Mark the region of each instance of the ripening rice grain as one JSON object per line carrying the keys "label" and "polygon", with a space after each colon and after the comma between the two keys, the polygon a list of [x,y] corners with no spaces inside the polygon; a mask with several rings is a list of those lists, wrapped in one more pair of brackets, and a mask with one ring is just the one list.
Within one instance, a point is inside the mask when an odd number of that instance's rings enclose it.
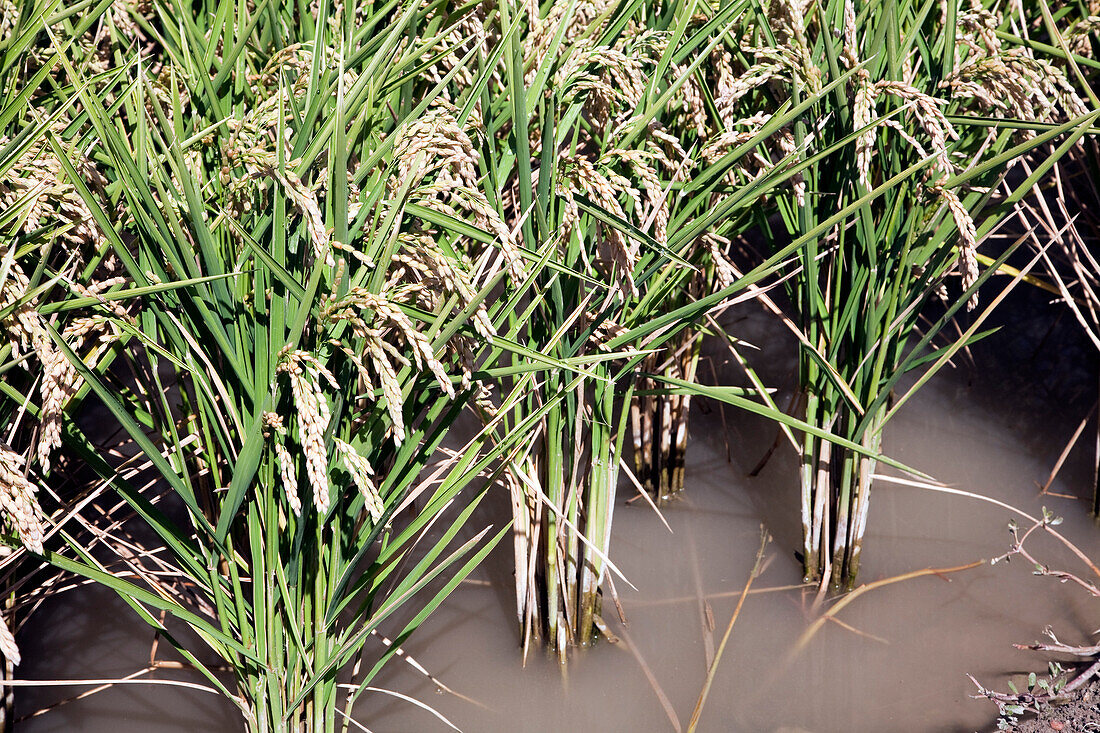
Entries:
{"label": "ripening rice grain", "polygon": [[[402,244],[392,261],[398,266],[394,268],[386,286],[387,291],[403,286],[410,293],[415,281],[417,295],[429,311],[434,311],[439,304],[440,286],[443,292],[459,296],[463,307],[477,301],[473,317],[473,326],[476,332],[485,339],[491,339],[495,332],[484,301],[479,301],[468,273],[469,267],[466,261],[461,262],[443,253],[432,237],[426,234],[405,233],[399,236]],[[427,287],[418,287],[423,282]]]}
{"label": "ripening rice grain", "polygon": [[[351,289],[345,297],[326,305],[325,313],[326,317],[351,321],[360,327],[360,335],[366,336],[370,330],[389,327],[398,333],[410,348],[416,365],[420,369],[426,368],[432,372],[440,386],[449,397],[454,398],[455,393],[450,379],[436,355],[427,336],[419,332],[409,317],[394,303],[384,296],[357,287]],[[370,327],[366,327],[367,321],[359,314],[365,310],[374,312]]]}
{"label": "ripening rice grain", "polygon": [[[947,204],[960,234],[958,261],[960,271],[962,278],[962,286],[965,291],[978,280],[977,260],[976,256],[977,244],[975,225],[968,211],[954,191],[938,186],[932,190],[942,196]],[[973,310],[977,305],[977,293],[968,301],[967,310]]]}
{"label": "ripening rice grain", "polygon": [[871,162],[877,135],[877,126],[872,125],[875,120],[874,107],[875,87],[869,83],[867,71],[862,69],[857,74],[858,80],[853,110],[853,127],[857,130],[872,124],[867,130],[859,135],[856,142],[856,152],[858,175],[858,182],[865,187],[869,186],[869,172],[871,168]]}
{"label": "ripening rice grain", "polygon": [[[588,159],[578,155],[563,158],[562,167],[563,175],[577,192],[591,199],[625,221],[627,217],[618,200],[618,191],[611,183]],[[616,286],[635,296],[639,294],[632,276],[635,265],[636,247],[618,228],[605,226],[602,230],[609,250],[610,257],[615,267]]]}
{"label": "ripening rice grain", "polygon": [[403,400],[400,382],[384,347],[384,342],[375,334],[369,334],[367,341],[367,352],[371,357],[371,364],[378,375],[383,395],[387,403],[387,410],[392,423],[392,433],[395,444],[399,445],[404,441],[405,431],[403,412]]}
{"label": "ripening rice grain", "polygon": [[334,263],[329,246],[329,236],[316,195],[302,183],[301,179],[289,171],[275,176],[283,183],[286,193],[305,218],[312,243],[314,256],[319,261],[323,261],[331,267]]}
{"label": "ripening rice grain", "polygon": [[374,474],[373,469],[368,461],[356,451],[354,447],[344,441],[337,439],[335,444],[352,479],[365,500],[366,506],[373,520],[377,522],[381,519],[384,509],[383,503],[376,487],[370,477]]}
{"label": "ripening rice grain", "polygon": [[301,515],[302,506],[297,490],[297,480],[292,456],[281,442],[275,442],[274,446],[279,466],[280,476],[286,498],[291,511],[297,516]]}
{"label": "ripening rice grain", "polygon": [[27,479],[23,472],[24,459],[5,444],[0,443],[0,505],[6,518],[17,530],[21,541],[28,550],[39,554],[43,552],[43,532],[39,517],[41,513],[35,495],[37,490]]}
{"label": "ripening rice grain", "polygon": [[263,412],[264,438],[274,438],[273,446],[278,463],[279,475],[289,507],[295,516],[300,516],[302,507],[297,489],[297,476],[292,456],[286,448],[284,443],[286,432],[282,416],[273,412]]}
{"label": "ripening rice grain", "polygon": [[[62,352],[51,344],[49,350],[43,350],[47,357],[42,360],[42,379],[40,387],[42,402],[40,417],[42,429],[37,449],[37,457],[44,471],[49,471],[51,451],[61,445],[61,425],[64,408],[79,389],[82,381],[75,367]],[[118,328],[110,321],[97,316],[74,319],[60,336],[74,352],[78,351],[94,336],[92,351],[83,357],[85,363],[91,368],[103,353],[120,335]],[[99,295],[87,288],[89,294]]]}
{"label": "ripening rice grain", "polygon": [[21,655],[15,639],[6,622],[1,616],[0,619],[0,654],[14,665],[19,665],[21,661]]}
{"label": "ripening rice grain", "polygon": [[1073,53],[1090,58],[1094,55],[1090,35],[1100,28],[1100,16],[1091,13],[1090,15],[1074,24],[1064,35],[1066,41]]}
{"label": "ripening rice grain", "polygon": [[640,181],[645,192],[646,206],[642,204],[638,192],[626,179],[618,177],[625,182],[624,189],[636,202],[638,216],[644,219],[641,229],[645,232],[651,220],[654,240],[662,244],[667,243],[667,227],[669,219],[669,210],[667,196],[654,165],[659,156],[654,152],[631,149],[631,150],[614,148],[607,151],[601,156],[601,160],[609,163],[619,161],[627,163]]}
{"label": "ripening rice grain", "polygon": [[[17,356],[30,350],[36,351],[40,362],[48,357],[53,347],[43,321],[30,300],[17,307],[0,321],[0,326],[8,333],[13,353]],[[14,257],[14,252],[5,248],[0,248],[0,309],[6,309],[15,304],[25,296],[29,285],[29,279]]]}
{"label": "ripening rice grain", "polygon": [[473,214],[476,224],[494,234],[508,267],[510,277],[516,282],[522,282],[526,275],[522,257],[513,234],[498,211],[490,204],[478,182],[480,177],[478,170],[479,155],[470,136],[456,118],[457,109],[438,102],[430,111],[398,132],[394,144],[397,168],[387,184],[394,194],[403,186],[409,186],[411,198],[426,206],[457,217],[456,213],[446,207],[460,208]]}
{"label": "ripening rice grain", "polygon": [[330,414],[326,399],[319,386],[322,377],[335,389],[339,389],[335,378],[314,356],[300,350],[281,353],[278,371],[287,373],[290,380],[299,428],[299,439],[305,455],[306,472],[314,495],[314,504],[319,513],[326,514],[330,504],[328,474],[328,459],[324,436],[328,426]]}

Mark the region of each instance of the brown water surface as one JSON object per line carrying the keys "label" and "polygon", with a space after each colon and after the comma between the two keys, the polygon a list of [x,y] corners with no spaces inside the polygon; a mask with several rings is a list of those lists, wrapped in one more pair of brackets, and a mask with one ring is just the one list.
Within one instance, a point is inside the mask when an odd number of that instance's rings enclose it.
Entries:
{"label": "brown water surface", "polygon": [[[671,731],[684,729],[704,681],[708,660],[721,637],[752,564],[763,521],[773,535],[766,570],[754,583],[757,590],[799,584],[793,450],[782,447],[757,479],[744,475],[774,437],[774,429],[727,411],[725,421],[715,408],[693,415],[686,495],[663,510],[672,532],[641,502],[616,507],[612,557],[635,588],[616,580],[628,626],[605,604],[605,618],[622,641],[575,653],[565,669],[536,652],[523,668],[516,638],[508,547],[499,546],[486,566],[460,587],[404,648],[435,675],[474,703],[443,693],[407,665],[394,661],[373,684],[423,700],[467,733],[567,731]],[[727,646],[701,718],[700,731],[969,731],[989,729],[995,710],[989,702],[972,699],[968,671],[988,686],[1004,689],[1007,672],[1043,669],[1044,659],[1011,646],[1039,639],[1047,623],[1068,643],[1089,643],[1100,624],[1100,605],[1077,588],[1033,575],[1023,561],[892,584],[862,595],[819,631],[799,654],[793,645],[812,620],[812,594],[796,589],[749,596]],[[887,427],[886,453],[951,485],[1009,503],[1035,515],[1044,504],[1066,518],[1060,529],[1092,557],[1100,557],[1100,535],[1081,500],[1037,495],[1038,488],[1087,405],[1039,406],[1010,403],[994,388],[968,388],[964,375],[950,374],[935,378]],[[873,493],[861,581],[869,582],[928,567],[955,566],[1000,555],[1010,546],[1009,511],[980,501],[878,482]],[[22,638],[25,661],[17,676],[31,679],[123,676],[146,665],[151,634],[105,591],[84,588],[45,608]],[[101,693],[23,723],[20,731],[226,731],[237,726],[234,709],[211,694],[132,686]],[[373,733],[448,730],[437,718],[408,702],[376,692],[364,695],[356,714]],[[1089,490],[1088,450],[1077,450],[1051,491],[1086,496]],[[1082,574],[1088,571],[1046,536],[1028,546],[1044,562]],[[20,691],[19,711],[26,713],[76,691],[49,689]]]}
{"label": "brown water surface", "polygon": [[[564,670],[538,653],[521,668],[506,588],[464,584],[407,646],[408,651],[453,689],[486,705],[483,709],[436,691],[410,671],[394,665],[377,684],[418,696],[466,731],[678,730],[685,728],[705,678],[708,656],[720,640],[751,568],[763,519],[776,538],[768,547],[769,564],[754,586],[759,589],[798,584],[800,569],[791,552],[799,540],[793,493],[794,452],[778,453],[759,478],[745,479],[745,468],[727,461],[721,420],[715,414],[694,416],[686,497],[664,509],[672,534],[639,502],[616,510],[613,558],[638,591],[616,582],[629,625],[604,612],[621,642],[578,653]],[[1023,560],[946,575],[921,577],[868,592],[838,614],[843,626],[829,622],[798,655],[792,648],[811,620],[812,594],[797,590],[753,594],[746,602],[726,648],[701,718],[700,731],[970,731],[989,728],[995,709],[989,702],[970,699],[969,671],[988,686],[1005,688],[1005,672],[1046,667],[1039,655],[1014,649],[1013,642],[1031,643],[1050,623],[1064,642],[1087,643],[1100,623],[1100,604],[1072,586],[1033,576]],[[1100,556],[1100,535],[1081,501],[1036,494],[1072,429],[1060,416],[1030,413],[1012,424],[953,376],[944,376],[922,391],[888,428],[885,452],[951,485],[1012,504],[1036,516],[1045,504],[1066,518],[1060,529],[1092,557]],[[878,482],[873,495],[861,581],[870,582],[929,567],[950,567],[999,556],[1008,550],[1010,512],[984,502]],[[429,714],[404,703],[375,698],[369,717],[372,731],[445,730]],[[1038,537],[1027,546],[1044,562],[1083,574],[1087,571],[1050,538]],[[1087,451],[1078,452],[1051,490],[1061,493],[1088,489]],[[708,616],[717,628],[708,633]]]}

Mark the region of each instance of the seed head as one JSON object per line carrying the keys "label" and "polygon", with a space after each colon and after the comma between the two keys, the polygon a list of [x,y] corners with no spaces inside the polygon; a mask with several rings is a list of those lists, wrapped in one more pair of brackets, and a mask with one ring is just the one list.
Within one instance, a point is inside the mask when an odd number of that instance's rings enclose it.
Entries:
{"label": "seed head", "polygon": [[384,511],[384,505],[376,487],[370,477],[375,474],[369,462],[356,451],[353,446],[337,438],[335,444],[351,477],[365,500],[367,509],[374,521],[379,522]]}
{"label": "seed head", "polygon": [[39,554],[43,553],[43,530],[39,519],[41,512],[35,496],[36,490],[23,473],[24,462],[22,457],[5,444],[0,443],[0,508],[8,522],[15,527],[24,546],[32,552]]}
{"label": "seed head", "polygon": [[11,661],[13,665],[19,665],[21,661],[21,655],[15,639],[5,620],[0,616],[0,651],[7,660]]}
{"label": "seed head", "polygon": [[278,462],[281,480],[289,507],[296,516],[300,516],[302,508],[297,489],[297,478],[292,456],[281,442],[275,442],[274,447]]}
{"label": "seed head", "polygon": [[324,436],[330,420],[330,413],[326,398],[321,388],[322,379],[335,389],[339,388],[334,376],[312,355],[299,349],[282,354],[278,371],[289,375],[299,428],[299,438],[305,457],[306,471],[314,496],[314,503],[318,513],[327,514],[329,504],[328,459]]}

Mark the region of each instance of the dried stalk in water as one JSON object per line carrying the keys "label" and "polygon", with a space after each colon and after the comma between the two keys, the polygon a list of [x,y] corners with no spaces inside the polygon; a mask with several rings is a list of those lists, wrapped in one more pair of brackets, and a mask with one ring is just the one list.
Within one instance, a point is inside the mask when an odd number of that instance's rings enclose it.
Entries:
{"label": "dried stalk in water", "polygon": [[[647,492],[659,503],[666,501],[683,490],[691,395],[687,394],[659,394],[660,384],[647,377],[640,377],[637,388],[650,394],[636,395],[631,406],[631,420],[634,452],[635,474]],[[671,356],[665,357],[663,353],[650,355],[642,364],[642,371],[689,382],[695,381],[700,355],[701,337],[693,331],[686,332],[674,342]]]}

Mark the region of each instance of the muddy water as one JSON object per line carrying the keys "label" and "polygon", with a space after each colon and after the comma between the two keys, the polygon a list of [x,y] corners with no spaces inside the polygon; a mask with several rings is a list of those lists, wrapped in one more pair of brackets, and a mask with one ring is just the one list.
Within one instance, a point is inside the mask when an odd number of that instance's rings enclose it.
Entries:
{"label": "muddy water", "polygon": [[[24,662],[16,669],[16,679],[56,680],[121,679],[149,666],[154,635],[113,593],[98,587],[88,586],[67,592],[46,604],[18,636]],[[219,696],[199,691],[163,686],[131,685],[120,685],[73,702],[62,704],[39,716],[18,722],[15,730],[44,732],[99,731],[106,733],[182,733],[186,731],[232,731],[241,729],[239,713]],[[17,689],[17,718],[88,692],[95,686],[21,688]],[[159,670],[151,677],[205,683],[194,674],[180,670]],[[179,660],[163,642],[158,647],[157,660]]]}
{"label": "muddy water", "polygon": [[[613,557],[638,591],[617,582],[628,625],[609,619],[622,641],[577,655],[563,676],[555,663],[538,656],[521,669],[503,588],[464,585],[407,649],[453,689],[484,704],[484,709],[435,691],[407,671],[393,668],[380,684],[415,694],[467,731],[676,730],[685,727],[704,681],[709,649],[720,641],[758,548],[760,520],[767,519],[776,538],[768,547],[770,562],[755,586],[762,589],[799,583],[799,568],[790,551],[797,543],[797,527],[774,509],[776,491],[793,505],[787,480],[795,468],[792,455],[777,455],[758,479],[745,479],[745,468],[728,461],[718,415],[698,415],[688,459],[688,495],[664,511],[673,533],[666,532],[650,510],[636,504],[617,512]],[[1085,642],[1100,623],[1100,603],[1050,579],[1033,577],[1020,561],[943,576],[923,577],[874,590],[855,601],[837,617],[851,628],[828,623],[799,655],[791,656],[794,642],[808,626],[811,595],[795,590],[755,594],[748,599],[725,650],[700,722],[702,731],[970,731],[988,728],[994,707],[972,699],[968,671],[989,686],[1004,686],[1005,672],[1044,666],[1032,653],[1014,650],[1012,642],[1034,642],[1049,623],[1064,641]],[[1093,556],[1100,554],[1100,535],[1078,500],[1035,496],[1061,446],[1065,427],[1052,428],[1036,413],[1012,427],[953,378],[933,383],[890,427],[886,452],[952,485],[1011,503],[1035,515],[1044,503],[1067,517],[1063,530]],[[928,567],[956,566],[1005,553],[1009,544],[1008,511],[977,501],[880,483],[873,497],[862,580],[869,582]],[[370,718],[372,731],[443,730],[428,714],[401,703],[377,700]],[[1082,460],[1072,462],[1052,489],[1060,493],[1087,486],[1088,473]],[[1078,569],[1065,553],[1043,538],[1032,550],[1055,566]]]}
{"label": "muddy water", "polygon": [[[774,437],[773,428],[702,405],[693,417],[686,497],[663,510],[671,533],[642,502],[617,506],[612,557],[635,588],[616,582],[628,624],[622,624],[606,602],[606,619],[621,641],[576,654],[565,669],[536,653],[522,668],[514,628],[508,547],[500,547],[406,645],[407,651],[465,699],[445,694],[398,661],[374,683],[428,703],[464,731],[673,731],[685,728],[713,655],[750,570],[764,521],[772,535],[766,569],[753,586],[761,591],[799,583],[793,452],[782,448],[756,479],[744,476]],[[1049,623],[1066,643],[1086,643],[1100,623],[1100,604],[1070,585],[1032,576],[1024,561],[939,576],[925,576],[870,591],[850,604],[797,654],[792,647],[811,621],[812,594],[798,589],[755,593],[748,598],[727,645],[701,719],[700,731],[969,731],[989,729],[995,712],[991,703],[968,698],[974,690],[965,673],[1002,690],[1008,673],[1043,668],[1041,658],[1011,645],[1036,641]],[[951,485],[1010,503],[1034,515],[1044,504],[1066,518],[1062,531],[1091,556],[1100,558],[1100,535],[1080,499],[1035,495],[1087,405],[1076,399],[1011,401],[986,371],[962,369],[931,382],[888,426],[885,452]],[[873,495],[861,580],[869,582],[928,567],[956,566],[1001,555],[1009,548],[1008,511],[983,502],[879,482]],[[121,676],[146,666],[151,636],[105,593],[89,589],[39,614],[34,633],[23,636],[25,678]],[[19,730],[219,731],[236,729],[234,710],[211,695],[160,688],[127,687],[93,696],[24,723]],[[357,715],[375,733],[448,730],[437,718],[407,702],[373,692],[358,704]],[[1079,449],[1071,457],[1051,491],[1085,496],[1090,488],[1089,450]],[[1052,566],[1085,573],[1066,552],[1043,536],[1028,547]],[[21,691],[19,709],[24,713],[75,692],[54,690]]]}

